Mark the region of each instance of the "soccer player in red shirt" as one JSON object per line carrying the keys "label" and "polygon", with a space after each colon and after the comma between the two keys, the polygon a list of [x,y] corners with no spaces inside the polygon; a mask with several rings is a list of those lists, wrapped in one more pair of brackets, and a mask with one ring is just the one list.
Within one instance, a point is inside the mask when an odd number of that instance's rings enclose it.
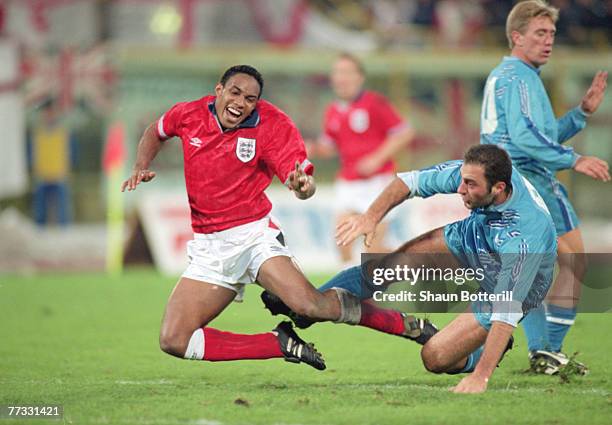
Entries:
{"label": "soccer player in red shirt", "polygon": [[[310,148],[313,155],[328,157],[338,153],[341,165],[335,187],[337,221],[341,222],[349,216],[364,213],[377,196],[394,178],[395,164],[393,157],[409,143],[414,135],[412,128],[406,123],[384,96],[369,90],[364,90],[365,74],[362,63],[355,57],[343,52],[335,61],[330,76],[331,84],[337,99],[327,107],[324,118],[323,135],[315,145]],[[388,250],[384,247],[384,236],[386,232],[387,222],[381,222],[377,229],[375,238],[368,252],[383,252]],[[352,261],[352,245],[339,247],[342,261],[347,265]]]}
{"label": "soccer player in red shirt", "polygon": [[160,347],[166,353],[183,358],[216,361],[251,359],[283,358],[292,362],[304,362],[318,369],[325,369],[324,361],[311,344],[307,344],[296,335],[289,322],[283,322],[271,332],[254,335],[244,335],[220,331],[207,325],[236,298],[241,299],[245,284],[256,282],[280,298],[295,311],[307,316],[343,321],[343,300],[346,304],[350,294],[318,293],[297,268],[285,244],[280,227],[270,215],[271,204],[264,192],[275,174],[300,199],[307,199],[315,193],[313,166],[308,161],[302,137],[289,117],[271,103],[260,99],[264,81],[258,71],[246,64],[228,68],[215,88],[215,94],[193,101],[176,104],[146,129],[138,145],[136,161],[131,176],[122,184],[122,190],[135,190],[138,184],[152,180],[156,173],[148,168],[167,138],[178,137],[182,140],[186,186],[190,206],[194,239],[188,243],[187,249],[190,262],[169,298],[160,333]]}

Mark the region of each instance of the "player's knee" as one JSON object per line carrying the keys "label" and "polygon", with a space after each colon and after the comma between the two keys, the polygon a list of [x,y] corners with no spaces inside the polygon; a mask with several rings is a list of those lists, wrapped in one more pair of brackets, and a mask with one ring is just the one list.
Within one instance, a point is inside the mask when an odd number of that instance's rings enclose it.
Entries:
{"label": "player's knee", "polygon": [[430,344],[426,344],[421,351],[421,356],[423,364],[427,371],[438,374],[445,373],[447,366],[444,360],[443,354],[441,350],[434,345]]}
{"label": "player's knee", "polygon": [[577,280],[582,281],[586,273],[588,263],[587,261],[587,257],[585,253],[567,253],[563,254],[560,254],[558,260],[559,266],[562,270],[566,270],[570,272]]}
{"label": "player's knee", "polygon": [[187,344],[186,340],[180,333],[163,330],[161,331],[159,339],[160,349],[166,353],[173,356],[179,357],[183,358],[185,353]]}

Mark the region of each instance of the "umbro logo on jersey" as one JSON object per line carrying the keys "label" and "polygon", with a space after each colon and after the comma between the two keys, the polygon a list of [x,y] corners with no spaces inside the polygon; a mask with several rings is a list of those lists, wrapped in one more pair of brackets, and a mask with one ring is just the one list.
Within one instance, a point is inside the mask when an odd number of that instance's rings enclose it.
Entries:
{"label": "umbro logo on jersey", "polygon": [[253,139],[238,137],[236,147],[236,156],[241,162],[245,163],[251,160],[255,157],[256,139]]}
{"label": "umbro logo on jersey", "polygon": [[200,148],[202,144],[202,141],[198,138],[191,138],[190,141],[190,145],[192,145],[198,148]]}

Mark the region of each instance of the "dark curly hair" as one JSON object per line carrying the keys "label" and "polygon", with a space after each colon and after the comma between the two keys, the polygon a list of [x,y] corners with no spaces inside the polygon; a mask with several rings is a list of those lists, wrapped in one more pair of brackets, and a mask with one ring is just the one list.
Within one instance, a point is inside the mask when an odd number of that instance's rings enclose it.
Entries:
{"label": "dark curly hair", "polygon": [[253,67],[249,65],[234,65],[226,70],[221,77],[219,81],[221,85],[225,86],[226,82],[234,75],[239,74],[245,74],[250,76],[254,78],[258,83],[260,87],[260,91],[259,96],[260,97],[263,90],[264,85],[264,81],[262,75]]}
{"label": "dark curly hair", "polygon": [[492,186],[498,182],[504,182],[506,185],[505,193],[509,193],[512,187],[511,183],[512,171],[512,162],[507,152],[503,149],[495,145],[489,144],[472,146],[465,154],[464,159],[464,163],[469,164],[477,164],[483,167],[489,190]]}

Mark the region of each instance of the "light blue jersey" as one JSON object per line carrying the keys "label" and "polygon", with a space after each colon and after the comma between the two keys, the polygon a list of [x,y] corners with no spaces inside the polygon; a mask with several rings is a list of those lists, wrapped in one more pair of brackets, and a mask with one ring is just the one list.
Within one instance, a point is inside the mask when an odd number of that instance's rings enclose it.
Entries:
{"label": "light blue jersey", "polygon": [[[445,239],[448,248],[461,263],[474,269],[483,268],[485,277],[480,283],[481,290],[491,294],[500,294],[504,291],[512,291],[514,304],[492,305],[487,318],[487,322],[498,320],[515,326],[525,313],[541,304],[552,282],[557,246],[555,229],[550,215],[542,199],[532,185],[513,167],[511,195],[503,204],[474,209],[466,219],[445,226]],[[417,196],[425,198],[440,193],[456,193],[462,181],[460,170],[463,160],[447,162],[421,170],[397,174],[410,189],[410,197]]]}
{"label": "light blue jersey", "polygon": [[481,117],[480,143],[485,144],[494,144],[506,150],[509,154],[515,167],[535,186],[549,209],[559,236],[577,227],[578,221],[576,214],[568,199],[566,190],[554,176],[555,171],[572,168],[579,156],[573,149],[562,145],[586,126],[586,116],[578,106],[559,119],[555,117],[550,100],[540,77],[540,70],[515,57],[505,57],[502,61],[490,74],[485,85]]}

